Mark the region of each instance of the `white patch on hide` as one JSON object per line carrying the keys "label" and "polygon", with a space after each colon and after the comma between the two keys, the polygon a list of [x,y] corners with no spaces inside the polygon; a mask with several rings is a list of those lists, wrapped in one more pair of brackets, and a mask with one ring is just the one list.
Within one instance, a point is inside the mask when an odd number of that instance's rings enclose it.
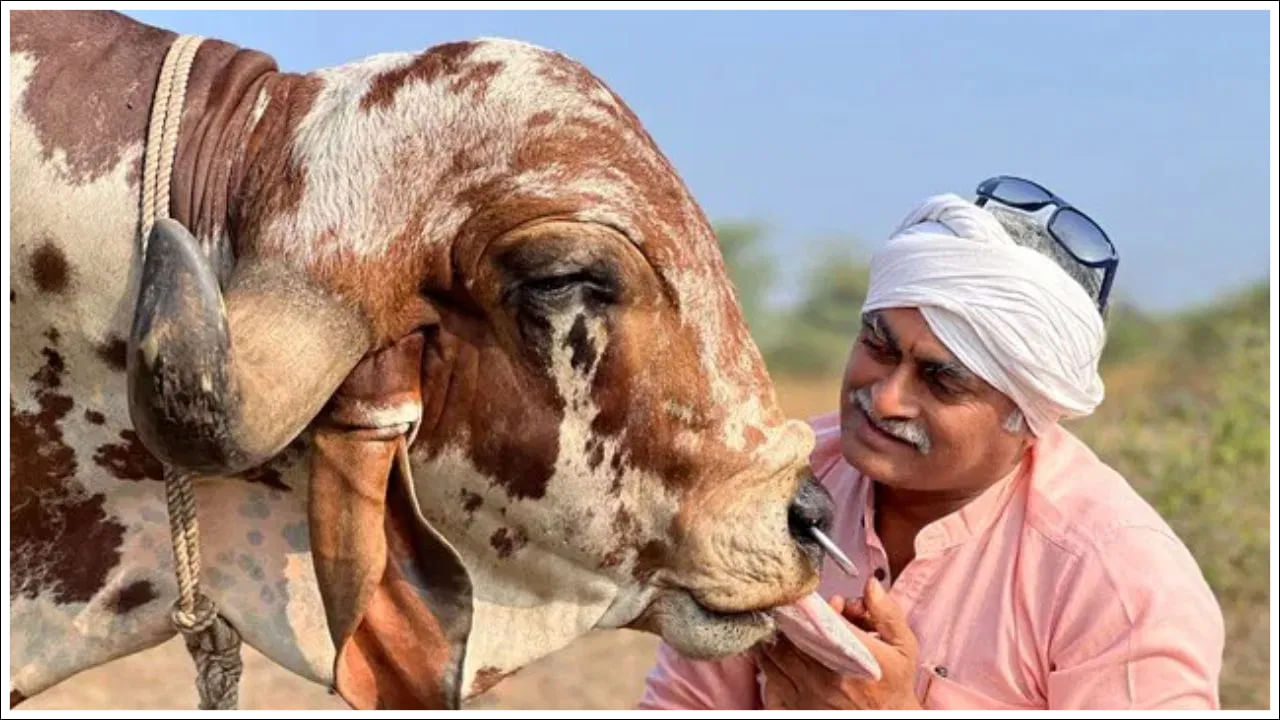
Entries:
{"label": "white patch on hide", "polygon": [[264,85],[260,90],[255,100],[255,104],[251,112],[251,118],[249,128],[251,132],[257,126],[269,105],[270,97],[267,87]]}
{"label": "white patch on hide", "polygon": [[[324,87],[295,132],[292,161],[306,170],[306,188],[295,216],[276,218],[267,234],[293,240],[285,250],[304,264],[336,255],[357,258],[380,256],[414,217],[424,218],[424,231],[418,241],[427,244],[453,239],[468,213],[456,203],[460,191],[506,176],[511,190],[537,197],[567,196],[582,193],[600,198],[590,219],[622,227],[637,243],[642,241],[639,231],[609,206],[641,213],[661,222],[655,211],[647,210],[635,181],[602,164],[591,172],[564,180],[553,180],[554,166],[511,178],[514,157],[524,142],[536,142],[540,133],[562,131],[569,116],[617,128],[620,122],[573,87],[549,82],[540,73],[559,62],[541,48],[512,40],[484,39],[462,62],[459,74],[405,81],[388,104],[366,109],[360,106],[377,75],[405,67],[418,56],[407,53],[386,54],[315,73]],[[455,93],[451,86],[469,71],[492,61],[502,68],[487,79],[484,103],[477,103],[469,87]],[[659,161],[637,132],[622,134],[632,156]],[[528,129],[527,122],[541,111],[554,115],[543,128]],[[451,173],[452,160],[465,155],[469,171]],[[323,248],[315,245],[318,238],[327,239]],[[611,96],[605,105],[617,108]]]}

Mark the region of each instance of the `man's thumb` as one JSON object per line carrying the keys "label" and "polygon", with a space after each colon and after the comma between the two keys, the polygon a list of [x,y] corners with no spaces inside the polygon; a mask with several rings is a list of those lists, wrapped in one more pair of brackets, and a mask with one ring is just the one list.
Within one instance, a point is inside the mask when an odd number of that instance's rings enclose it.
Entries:
{"label": "man's thumb", "polygon": [[864,595],[864,602],[871,625],[884,641],[896,647],[914,641],[914,636],[902,611],[875,578],[869,578]]}

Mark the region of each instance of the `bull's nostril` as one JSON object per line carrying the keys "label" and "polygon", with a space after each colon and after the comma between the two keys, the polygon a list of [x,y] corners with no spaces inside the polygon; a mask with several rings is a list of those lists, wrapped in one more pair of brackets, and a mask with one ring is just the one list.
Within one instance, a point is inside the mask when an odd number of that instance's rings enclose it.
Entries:
{"label": "bull's nostril", "polygon": [[833,502],[827,490],[810,477],[805,480],[790,505],[788,515],[789,529],[793,537],[803,544],[813,544],[815,541],[810,532],[810,528],[816,527],[825,532],[829,530],[833,511]]}

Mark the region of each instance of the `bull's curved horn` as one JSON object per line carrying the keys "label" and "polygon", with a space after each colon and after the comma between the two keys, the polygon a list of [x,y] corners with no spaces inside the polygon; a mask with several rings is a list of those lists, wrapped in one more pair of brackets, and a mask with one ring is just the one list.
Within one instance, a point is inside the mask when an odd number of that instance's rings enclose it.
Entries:
{"label": "bull's curved horn", "polygon": [[295,273],[261,261],[250,261],[234,273],[224,303],[215,274],[190,233],[179,222],[158,219],[149,238],[128,350],[129,409],[136,432],[147,448],[162,461],[193,472],[229,474],[258,465],[277,453],[303,430],[370,346],[369,329],[360,311],[323,292]]}

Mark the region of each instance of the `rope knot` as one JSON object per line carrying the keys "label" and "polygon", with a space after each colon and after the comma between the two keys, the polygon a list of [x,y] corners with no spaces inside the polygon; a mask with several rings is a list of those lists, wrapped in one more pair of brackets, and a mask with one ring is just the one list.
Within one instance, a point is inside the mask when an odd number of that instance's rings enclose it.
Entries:
{"label": "rope knot", "polygon": [[193,608],[189,611],[183,608],[181,599],[175,603],[171,616],[172,623],[181,633],[188,636],[201,633],[208,629],[218,616],[214,604],[208,597],[201,593],[196,596]]}

